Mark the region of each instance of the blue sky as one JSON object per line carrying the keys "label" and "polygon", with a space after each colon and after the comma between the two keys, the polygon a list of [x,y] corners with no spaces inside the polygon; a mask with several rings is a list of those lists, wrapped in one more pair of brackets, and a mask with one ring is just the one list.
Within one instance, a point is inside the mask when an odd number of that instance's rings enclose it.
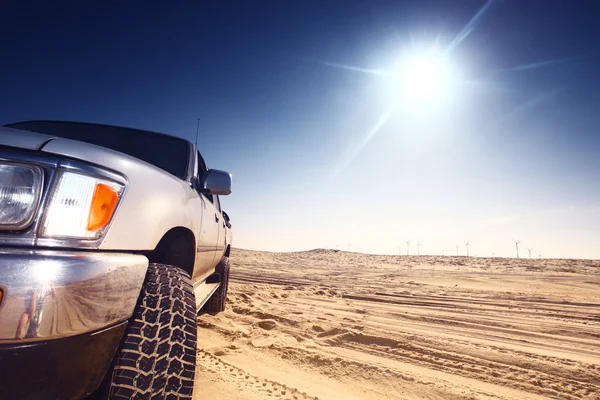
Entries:
{"label": "blue sky", "polygon": [[[600,258],[600,55],[600,26],[595,22],[600,6],[596,2],[500,1],[419,2],[381,1],[308,2],[267,0],[258,2],[199,2],[195,5],[97,5],[80,9],[71,2],[42,7],[2,8],[0,96],[0,124],[29,119],[64,119],[114,124],[153,130],[193,139],[197,117],[201,119],[199,144],[209,166],[233,172],[235,193],[222,201],[234,224],[236,246],[270,250],[292,250],[325,247],[394,254],[410,238],[413,247],[420,240],[422,253],[443,254],[465,253],[464,243],[471,242],[471,254],[515,256],[514,238],[521,241],[521,255],[530,247],[534,256]],[[402,57],[433,49],[446,55],[455,69],[452,91],[440,106],[414,111],[410,100],[397,101],[395,80],[390,78]]]}

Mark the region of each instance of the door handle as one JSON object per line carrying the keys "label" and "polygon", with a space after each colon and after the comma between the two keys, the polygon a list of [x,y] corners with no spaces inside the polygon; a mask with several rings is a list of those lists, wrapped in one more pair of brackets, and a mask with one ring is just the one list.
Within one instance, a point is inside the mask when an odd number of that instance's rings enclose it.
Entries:
{"label": "door handle", "polygon": [[217,222],[219,222],[219,217],[217,213],[215,213],[215,222],[219,223]]}

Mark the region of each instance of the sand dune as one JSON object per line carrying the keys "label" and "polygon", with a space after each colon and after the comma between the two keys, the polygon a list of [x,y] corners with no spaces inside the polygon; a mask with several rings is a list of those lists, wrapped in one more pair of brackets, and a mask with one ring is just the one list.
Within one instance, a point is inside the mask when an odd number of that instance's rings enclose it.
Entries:
{"label": "sand dune", "polygon": [[328,250],[288,253],[270,253],[235,249],[232,253],[232,280],[227,311],[218,315],[202,315],[199,319],[199,349],[196,397],[222,399],[475,399],[600,399],[600,261],[578,260],[536,260],[495,258],[377,256]]}

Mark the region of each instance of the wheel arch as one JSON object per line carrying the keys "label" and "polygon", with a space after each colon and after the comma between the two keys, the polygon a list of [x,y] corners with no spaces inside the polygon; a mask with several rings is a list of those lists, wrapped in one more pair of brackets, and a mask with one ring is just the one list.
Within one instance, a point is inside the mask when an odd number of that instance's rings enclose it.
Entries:
{"label": "wheel arch", "polygon": [[171,229],[165,233],[159,241],[155,249],[150,252],[148,256],[150,262],[169,265],[178,267],[186,271],[192,278],[196,254],[196,239],[194,233],[188,228],[180,226]]}

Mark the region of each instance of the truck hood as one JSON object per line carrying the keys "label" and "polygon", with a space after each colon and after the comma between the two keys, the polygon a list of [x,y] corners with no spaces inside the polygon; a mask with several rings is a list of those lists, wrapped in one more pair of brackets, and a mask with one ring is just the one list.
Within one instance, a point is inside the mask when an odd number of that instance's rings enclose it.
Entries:
{"label": "truck hood", "polygon": [[155,166],[137,158],[107,148],[84,142],[64,138],[56,137],[45,144],[41,149],[42,152],[79,160],[86,162],[92,163],[123,174],[127,177],[128,173],[132,173],[141,169],[165,176],[169,179],[179,180],[179,179]]}
{"label": "truck hood", "polygon": [[29,150],[39,150],[49,141],[55,138],[55,137],[49,135],[5,127],[0,127],[0,146],[5,146],[19,148]]}

